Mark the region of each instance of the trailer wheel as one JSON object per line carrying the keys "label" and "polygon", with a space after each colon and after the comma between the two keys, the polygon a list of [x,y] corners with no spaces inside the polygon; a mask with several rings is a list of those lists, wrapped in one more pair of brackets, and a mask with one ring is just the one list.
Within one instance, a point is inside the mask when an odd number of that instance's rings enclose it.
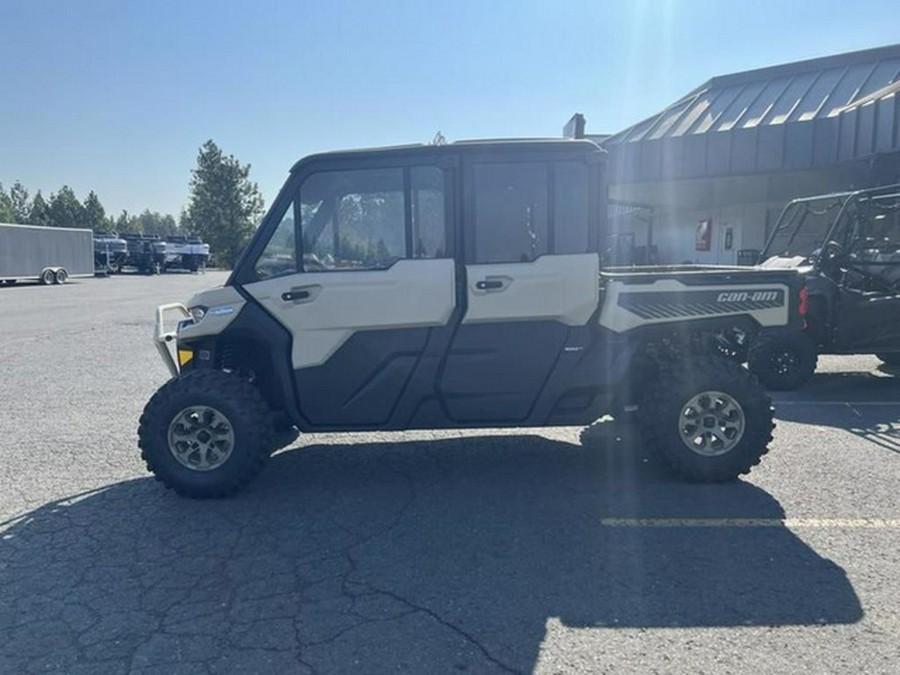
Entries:
{"label": "trailer wheel", "polygon": [[272,419],[268,406],[255,386],[236,375],[212,370],[200,370],[171,380],[160,388],[145,407],[138,431],[140,448],[148,469],[168,488],[183,496],[197,498],[210,498],[230,496],[246,485],[260,472],[274,445]]}
{"label": "trailer wheel", "polygon": [[54,283],[60,285],[65,284],[68,278],[68,272],[64,268],[60,268],[55,271],[54,278]]}
{"label": "trailer wheel", "polygon": [[39,278],[41,285],[50,285],[55,283],[56,276],[53,269],[49,268],[45,268],[41,273]]}
{"label": "trailer wheel", "polygon": [[692,359],[663,370],[639,410],[645,422],[643,428],[648,440],[664,461],[675,473],[688,480],[698,482],[721,482],[735,479],[757,465],[767,451],[774,427],[771,401],[755,376],[736,363],[720,358],[713,357]]}

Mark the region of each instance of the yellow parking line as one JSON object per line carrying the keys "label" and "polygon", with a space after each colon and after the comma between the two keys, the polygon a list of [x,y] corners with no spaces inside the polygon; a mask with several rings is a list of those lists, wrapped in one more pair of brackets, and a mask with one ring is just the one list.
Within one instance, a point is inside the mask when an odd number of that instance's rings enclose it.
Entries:
{"label": "yellow parking line", "polygon": [[869,529],[887,529],[900,528],[900,519],[870,518],[836,518],[824,519],[790,518],[781,519],[769,518],[602,518],[601,524],[608,527],[627,528],[751,528],[774,527],[797,528],[846,528]]}

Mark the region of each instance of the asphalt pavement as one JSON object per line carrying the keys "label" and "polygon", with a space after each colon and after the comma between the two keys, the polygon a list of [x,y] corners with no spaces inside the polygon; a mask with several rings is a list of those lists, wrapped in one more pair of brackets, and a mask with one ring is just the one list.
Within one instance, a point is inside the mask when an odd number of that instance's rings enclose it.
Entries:
{"label": "asphalt pavement", "polygon": [[746,479],[727,485],[688,485],[669,478],[630,432],[607,425],[594,429],[592,447],[582,447],[577,428],[302,436],[293,447],[278,454],[250,488],[231,500],[190,501],[168,492],[145,471],[136,448],[136,426],[142,407],[168,376],[150,340],[154,307],[224,281],[224,273],[74,280],[64,287],[18,286],[0,290],[0,673],[473,673],[774,672],[897,673],[900,645],[900,380],[871,357],[824,357],[813,381],[801,391],[776,396],[778,423],[770,453]]}

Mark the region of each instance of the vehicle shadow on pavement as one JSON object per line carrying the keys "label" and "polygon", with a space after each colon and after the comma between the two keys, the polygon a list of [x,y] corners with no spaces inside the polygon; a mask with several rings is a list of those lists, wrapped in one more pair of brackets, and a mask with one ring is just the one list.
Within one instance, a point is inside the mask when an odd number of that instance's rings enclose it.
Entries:
{"label": "vehicle shadow on pavement", "polygon": [[[692,485],[673,481],[639,452],[612,438],[602,448],[587,448],[534,435],[503,435],[361,444],[314,445],[277,454],[259,480],[235,499],[197,502],[177,497],[150,479],[136,479],[47,505],[3,525],[0,537],[0,671],[119,672],[154,668],[164,672],[332,672],[530,672],[536,665],[550,622],[580,628],[720,627],[843,624],[860,621],[863,609],[845,573],[775,521],[785,515],[774,497],[745,481],[721,485]],[[678,519],[735,519],[766,522],[768,526],[682,526]],[[647,527],[630,519],[672,519],[670,525]]]}
{"label": "vehicle shadow on pavement", "polygon": [[900,454],[900,379],[861,372],[843,372],[839,373],[817,373],[807,386],[798,391],[778,395],[775,405],[776,415],[779,419],[804,424],[842,429],[883,449]]}

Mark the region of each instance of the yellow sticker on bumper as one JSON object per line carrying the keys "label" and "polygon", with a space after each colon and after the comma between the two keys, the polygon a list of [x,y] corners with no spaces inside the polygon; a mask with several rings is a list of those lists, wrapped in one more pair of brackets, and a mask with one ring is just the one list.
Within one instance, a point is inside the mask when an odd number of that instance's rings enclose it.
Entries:
{"label": "yellow sticker on bumper", "polygon": [[185,365],[193,358],[193,350],[178,349],[178,357],[179,365],[183,367]]}

